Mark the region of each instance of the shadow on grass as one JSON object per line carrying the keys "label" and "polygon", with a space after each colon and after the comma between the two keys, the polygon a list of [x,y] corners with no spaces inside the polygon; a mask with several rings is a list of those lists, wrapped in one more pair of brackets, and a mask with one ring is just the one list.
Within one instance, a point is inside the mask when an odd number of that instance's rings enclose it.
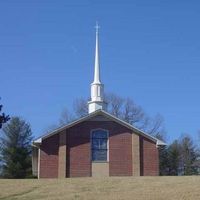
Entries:
{"label": "shadow on grass", "polygon": [[32,192],[38,188],[39,187],[35,187],[31,189],[20,193],[14,194],[8,196],[2,197],[0,197],[0,200],[15,200],[19,199],[20,196],[31,193]]}

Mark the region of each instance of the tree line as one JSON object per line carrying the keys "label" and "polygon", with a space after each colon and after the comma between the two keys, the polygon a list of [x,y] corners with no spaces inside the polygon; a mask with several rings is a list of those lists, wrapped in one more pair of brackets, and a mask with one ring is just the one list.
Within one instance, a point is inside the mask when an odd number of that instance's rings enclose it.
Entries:
{"label": "tree line", "polygon": [[184,134],[186,135],[182,135],[179,139],[174,140],[171,144],[160,149],[160,175],[196,175],[200,173],[200,165],[199,150],[195,144],[194,143],[190,135],[188,134]]}
{"label": "tree line", "polygon": [[[0,127],[1,131],[0,138],[0,177],[9,178],[24,178],[31,177],[31,144],[33,137],[30,124],[20,117],[11,117],[11,118],[3,113],[0,116]],[[199,152],[199,148],[197,147],[189,134],[184,134],[180,138],[173,141],[165,147],[159,148],[160,166],[160,175],[192,175],[199,174],[200,165]],[[167,142],[167,136],[163,117],[159,114],[153,117],[150,117],[141,106],[137,105],[131,98],[124,98],[112,93],[104,95],[108,106],[107,111],[113,115],[157,138]],[[73,111],[70,113],[68,109],[64,109],[57,124],[50,127],[48,131],[73,121],[74,119],[82,117],[88,114],[87,99],[80,98],[75,100],[73,106]],[[0,113],[2,109],[2,105],[0,105]]]}

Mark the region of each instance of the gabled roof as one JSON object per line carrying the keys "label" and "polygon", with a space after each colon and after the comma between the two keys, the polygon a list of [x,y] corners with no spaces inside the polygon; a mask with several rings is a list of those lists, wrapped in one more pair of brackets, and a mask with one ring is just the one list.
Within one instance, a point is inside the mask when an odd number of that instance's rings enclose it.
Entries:
{"label": "gabled roof", "polygon": [[128,123],[118,118],[103,110],[98,110],[96,111],[91,113],[83,117],[68,124],[58,128],[49,133],[45,134],[46,135],[41,136],[33,141],[33,144],[41,144],[42,140],[43,140],[62,131],[63,130],[67,129],[74,126],[75,125],[80,123],[84,121],[86,121],[98,115],[102,115],[106,117],[112,121],[116,121],[115,122],[124,126],[130,129],[134,132],[145,137],[154,142],[156,142],[156,145],[159,146],[166,145],[166,143],[140,130]]}

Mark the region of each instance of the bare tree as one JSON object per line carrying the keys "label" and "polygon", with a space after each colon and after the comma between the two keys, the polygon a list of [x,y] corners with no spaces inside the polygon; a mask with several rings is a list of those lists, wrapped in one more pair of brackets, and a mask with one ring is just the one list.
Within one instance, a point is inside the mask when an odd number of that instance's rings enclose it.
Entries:
{"label": "bare tree", "polygon": [[128,98],[127,98],[123,100],[124,104],[121,113],[122,111],[122,119],[127,122],[140,128],[145,125],[145,123],[147,120],[147,118],[143,110],[140,106],[136,105],[134,101],[132,99]]}
{"label": "bare tree", "polygon": [[78,117],[82,117],[88,114],[88,105],[87,100],[82,98],[78,98],[77,100],[76,98],[73,104],[74,112],[77,118]]}
{"label": "bare tree", "polygon": [[119,96],[112,93],[108,93],[110,94],[106,94],[105,97],[106,101],[108,104],[108,112],[117,117],[121,117],[122,113],[121,114],[121,109],[123,105],[123,100],[124,102],[123,98],[122,98]]}
{"label": "bare tree", "polygon": [[164,124],[164,118],[159,114],[157,114],[154,118],[150,118],[148,121],[145,131],[159,139],[164,140],[166,140],[166,132]]}
{"label": "bare tree", "polygon": [[75,116],[70,112],[69,111],[67,108],[64,108],[60,115],[59,121],[58,123],[52,124],[46,128],[44,130],[45,133],[48,133],[62,126],[66,125],[75,119]]}
{"label": "bare tree", "polygon": [[66,107],[61,113],[58,126],[61,126],[65,125],[74,120],[73,114],[70,113]]}
{"label": "bare tree", "polygon": [[183,134],[179,140],[180,148],[180,159],[184,173],[184,175],[189,175],[196,174],[197,172],[193,165],[199,156],[199,154],[198,150],[191,137],[189,134]]}

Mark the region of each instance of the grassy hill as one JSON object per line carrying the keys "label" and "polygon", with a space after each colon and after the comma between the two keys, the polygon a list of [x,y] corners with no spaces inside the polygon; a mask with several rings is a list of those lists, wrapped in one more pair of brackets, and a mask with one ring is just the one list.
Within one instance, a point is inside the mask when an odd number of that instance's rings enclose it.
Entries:
{"label": "grassy hill", "polygon": [[8,180],[0,179],[0,200],[38,200],[42,199],[49,200],[71,200],[75,199],[92,200],[97,200],[101,199],[108,200],[123,200],[121,199],[130,200],[170,200],[174,199],[179,200],[189,200],[193,199],[196,200],[200,199],[200,177],[196,176],[189,176],[187,177],[123,177],[101,178],[98,179],[94,178],[79,178],[61,179],[63,180],[55,179],[43,179],[39,180],[35,179],[17,180]]}

